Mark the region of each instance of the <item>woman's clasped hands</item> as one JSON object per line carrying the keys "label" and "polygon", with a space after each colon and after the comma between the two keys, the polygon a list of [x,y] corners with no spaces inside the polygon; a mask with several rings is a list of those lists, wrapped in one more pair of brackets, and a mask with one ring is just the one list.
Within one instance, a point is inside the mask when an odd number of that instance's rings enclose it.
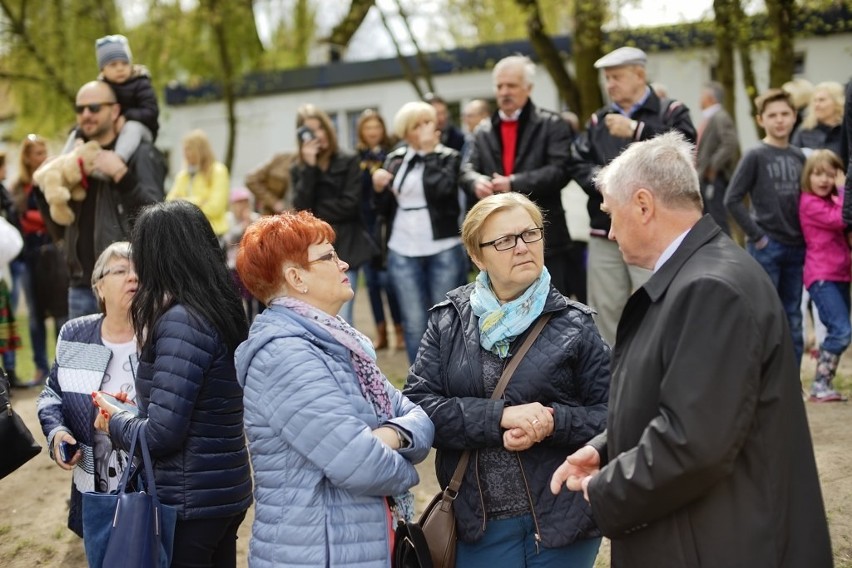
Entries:
{"label": "woman's clasped hands", "polygon": [[505,429],[503,436],[503,444],[505,449],[509,451],[523,451],[552,434],[554,429],[553,409],[536,402],[521,405],[505,407],[501,418],[500,426]]}

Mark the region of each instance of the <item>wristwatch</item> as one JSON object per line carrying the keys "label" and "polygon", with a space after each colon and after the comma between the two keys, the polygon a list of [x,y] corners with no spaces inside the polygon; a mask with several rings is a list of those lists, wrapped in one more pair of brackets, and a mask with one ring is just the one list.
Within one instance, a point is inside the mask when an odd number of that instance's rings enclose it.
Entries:
{"label": "wristwatch", "polygon": [[402,431],[398,428],[394,426],[388,426],[394,430],[398,438],[399,444],[399,448],[402,449],[407,447],[410,445],[407,437],[403,435]]}

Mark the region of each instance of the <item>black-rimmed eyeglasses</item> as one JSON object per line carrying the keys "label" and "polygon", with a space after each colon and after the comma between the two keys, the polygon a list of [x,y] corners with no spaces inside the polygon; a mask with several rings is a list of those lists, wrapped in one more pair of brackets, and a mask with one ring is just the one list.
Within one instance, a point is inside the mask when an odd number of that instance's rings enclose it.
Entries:
{"label": "black-rimmed eyeglasses", "polygon": [[479,244],[480,249],[489,246],[493,246],[498,251],[503,251],[513,249],[517,244],[519,238],[528,244],[542,240],[543,236],[543,228],[537,227],[538,228],[528,229],[519,234],[509,235],[505,235],[491,241]]}

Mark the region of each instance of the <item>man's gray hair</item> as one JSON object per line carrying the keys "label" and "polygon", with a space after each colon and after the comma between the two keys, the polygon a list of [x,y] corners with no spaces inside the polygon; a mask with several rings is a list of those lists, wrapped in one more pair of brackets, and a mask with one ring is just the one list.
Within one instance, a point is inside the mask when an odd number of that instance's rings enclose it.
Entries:
{"label": "man's gray hair", "polygon": [[671,131],[647,141],[638,142],[631,145],[608,165],[599,171],[595,177],[595,183],[599,190],[606,193],[607,198],[618,203],[624,203],[640,188],[646,188],[664,205],[670,208],[697,208],[700,212],[703,208],[699,185],[698,174],[694,165],[694,146],[679,132]]}
{"label": "man's gray hair", "polygon": [[501,59],[494,67],[492,74],[492,79],[496,82],[496,77],[499,71],[505,68],[521,67],[524,78],[526,85],[530,86],[534,85],[535,73],[535,65],[529,57],[521,55],[512,55]]}
{"label": "man's gray hair", "polygon": [[717,103],[723,103],[725,94],[724,88],[722,84],[716,81],[708,81],[704,86],[704,88],[711,92],[713,96]]}

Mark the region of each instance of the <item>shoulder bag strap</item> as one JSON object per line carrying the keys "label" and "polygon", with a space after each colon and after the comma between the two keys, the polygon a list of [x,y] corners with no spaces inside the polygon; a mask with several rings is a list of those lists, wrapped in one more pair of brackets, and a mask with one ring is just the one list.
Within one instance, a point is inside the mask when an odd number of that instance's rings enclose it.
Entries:
{"label": "shoulder bag strap", "polygon": [[[552,315],[550,312],[539,317],[535,325],[503,372],[490,398],[492,401],[501,398],[508,383],[521,361]],[[471,451],[467,449],[462,455],[446,490],[445,494],[449,492],[452,499],[454,499],[462,482],[463,476],[469,462]]]}

